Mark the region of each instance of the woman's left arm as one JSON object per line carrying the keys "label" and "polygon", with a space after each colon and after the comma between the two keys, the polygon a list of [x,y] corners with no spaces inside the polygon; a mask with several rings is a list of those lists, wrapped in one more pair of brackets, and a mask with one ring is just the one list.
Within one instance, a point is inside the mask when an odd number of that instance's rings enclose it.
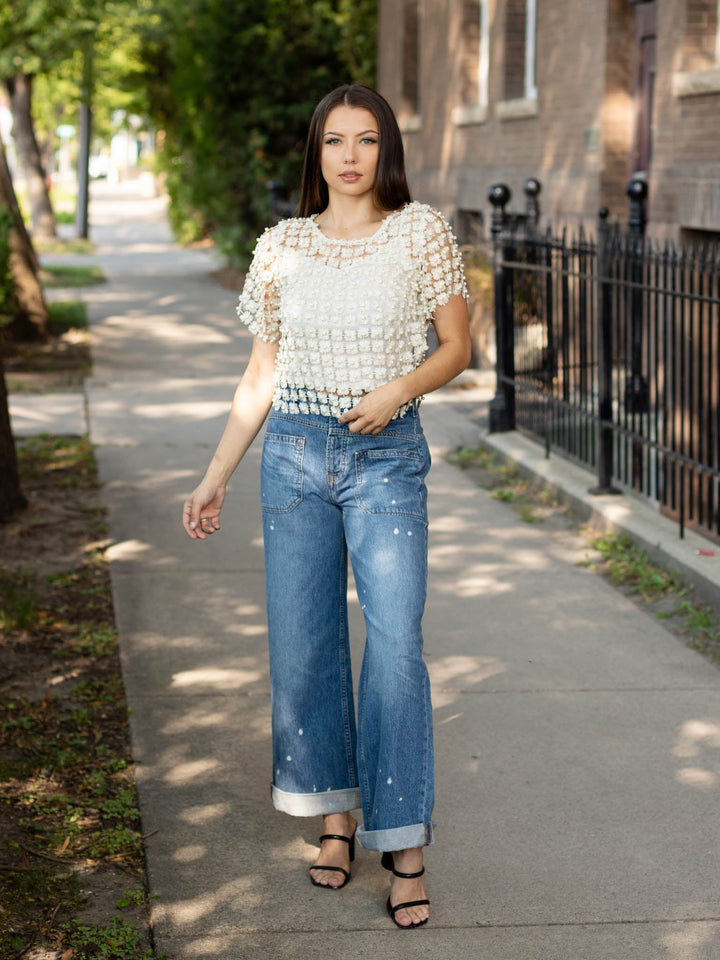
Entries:
{"label": "woman's left arm", "polygon": [[433,321],[439,344],[435,351],[415,370],[368,393],[350,410],[343,414],[339,422],[348,424],[352,433],[377,434],[385,427],[399,407],[419,396],[432,392],[450,381],[467,367],[471,354],[471,342],[469,328],[467,303],[463,297],[457,294],[451,296],[447,303],[436,308]]}

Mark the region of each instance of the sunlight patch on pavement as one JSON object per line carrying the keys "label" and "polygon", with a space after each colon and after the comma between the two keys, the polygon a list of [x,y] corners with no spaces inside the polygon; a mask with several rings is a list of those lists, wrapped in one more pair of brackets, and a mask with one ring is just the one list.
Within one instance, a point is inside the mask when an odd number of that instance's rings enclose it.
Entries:
{"label": "sunlight patch on pavement", "polygon": [[171,770],[166,773],[163,779],[168,783],[176,785],[187,784],[197,780],[198,778],[205,777],[212,771],[217,770],[220,766],[220,762],[214,758],[205,758],[197,760],[180,763],[174,763]]}
{"label": "sunlight patch on pavement", "polygon": [[176,861],[182,863],[191,863],[202,859],[207,855],[208,849],[203,845],[196,844],[180,848],[175,851],[172,858]]}
{"label": "sunlight patch on pavement", "polygon": [[430,675],[433,688],[445,687],[464,688],[477,685],[492,677],[505,673],[507,668],[503,661],[495,657],[482,657],[459,655],[453,655],[432,660],[428,665]]}
{"label": "sunlight patch on pavement", "polygon": [[512,592],[515,588],[512,582],[508,580],[500,580],[496,575],[492,575],[485,569],[485,568],[467,571],[465,575],[458,577],[446,582],[440,582],[436,579],[433,587],[437,593],[454,595],[467,600],[472,597],[498,595]]}
{"label": "sunlight patch on pavement", "polygon": [[180,417],[186,420],[197,421],[204,421],[227,413],[230,405],[230,399],[219,401],[177,402],[145,404],[134,406],[131,411],[135,416],[139,416],[154,420]]}
{"label": "sunlight patch on pavement", "polygon": [[230,815],[232,811],[231,803],[223,802],[222,803],[208,804],[189,807],[182,810],[178,815],[179,819],[194,826],[202,826],[226,816]]}
{"label": "sunlight patch on pavement", "polygon": [[113,544],[106,552],[106,558],[110,561],[126,561],[133,560],[138,558],[152,548],[149,543],[140,540],[132,539]]}
{"label": "sunlight patch on pavement", "polygon": [[228,690],[237,689],[263,679],[264,675],[263,671],[257,670],[227,669],[209,667],[185,671],[174,675],[171,686],[175,688],[187,688],[195,686],[209,686],[217,690]]}
{"label": "sunlight patch on pavement", "polygon": [[154,912],[157,917],[168,921],[180,929],[183,927],[211,917],[216,912],[226,913],[223,907],[238,910],[238,919],[251,907],[259,905],[263,896],[257,888],[257,877],[247,875],[220,886],[214,892],[199,896],[191,900],[180,901],[170,904],[161,901],[154,906]]}

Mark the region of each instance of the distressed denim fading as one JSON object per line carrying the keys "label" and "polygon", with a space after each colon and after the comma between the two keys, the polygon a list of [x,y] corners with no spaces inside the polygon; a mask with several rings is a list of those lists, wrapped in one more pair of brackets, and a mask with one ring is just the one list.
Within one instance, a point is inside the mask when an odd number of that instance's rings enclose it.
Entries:
{"label": "distressed denim fading", "polygon": [[[433,843],[433,736],[429,680],[422,654],[421,622],[426,596],[427,564],[426,476],[431,460],[415,407],[375,436],[355,434],[332,417],[272,412],[267,425],[262,458],[262,498],[266,569],[273,728],[273,802],[277,808],[298,817],[345,811],[362,806],[364,824],[357,836],[364,847],[385,852]],[[347,626],[347,590],[348,554],[366,627],[366,643],[360,679],[356,723]]]}

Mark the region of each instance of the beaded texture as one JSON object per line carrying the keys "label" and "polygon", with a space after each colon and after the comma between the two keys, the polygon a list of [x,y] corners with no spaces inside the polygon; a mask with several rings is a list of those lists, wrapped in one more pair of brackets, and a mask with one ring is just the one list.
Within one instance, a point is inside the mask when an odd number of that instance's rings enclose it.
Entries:
{"label": "beaded texture", "polygon": [[[274,376],[273,408],[279,411],[339,417],[368,392],[419,367],[427,352],[427,331],[436,309],[456,294],[468,299],[462,262],[452,231],[442,215],[425,204],[412,202],[386,216],[373,236],[347,240],[326,237],[312,217],[288,219],[265,231],[257,243],[237,309],[240,320],[262,341],[279,343]],[[405,404],[393,416],[401,416],[412,404]]]}

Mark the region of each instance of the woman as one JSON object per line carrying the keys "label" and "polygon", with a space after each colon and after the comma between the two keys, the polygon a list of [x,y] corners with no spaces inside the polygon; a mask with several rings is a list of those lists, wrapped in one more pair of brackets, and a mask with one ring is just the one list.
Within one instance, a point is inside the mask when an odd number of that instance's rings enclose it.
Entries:
{"label": "woman", "polygon": [[[397,926],[407,929],[426,924],[430,911],[423,880],[423,847],[434,842],[432,724],[428,676],[422,657],[421,621],[426,595],[427,533],[425,476],[431,462],[418,417],[418,399],[452,379],[468,365],[470,350],[465,286],[460,256],[445,220],[428,206],[411,202],[405,175],[402,140],[392,109],[378,93],[355,84],[333,90],[317,106],[309,129],[298,216],[267,230],[258,242],[238,307],[238,315],[255,336],[251,356],[236,392],[227,426],[203,480],[184,505],[183,524],[190,537],[202,540],[220,529],[219,518],[228,480],[270,412],[264,440],[261,477],[273,724],[273,802],[276,808],[296,816],[323,815],[320,855],[309,873],[313,885],[339,890],[349,881],[356,837],[364,848],[382,852],[382,864],[394,874],[386,909]],[[348,553],[368,634],[360,680],[356,724],[347,632],[346,590]],[[426,358],[428,323],[435,327],[438,347]],[[363,826],[351,815],[362,805]]]}

